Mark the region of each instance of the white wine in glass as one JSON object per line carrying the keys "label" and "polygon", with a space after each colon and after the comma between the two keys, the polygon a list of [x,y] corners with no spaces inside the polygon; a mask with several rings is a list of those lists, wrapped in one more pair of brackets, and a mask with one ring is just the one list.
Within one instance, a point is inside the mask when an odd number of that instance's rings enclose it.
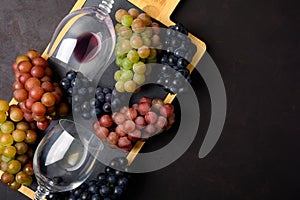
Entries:
{"label": "white wine in glass", "polygon": [[47,134],[43,137],[36,150],[34,155],[33,164],[34,170],[38,185],[39,185],[34,197],[35,200],[42,200],[51,192],[60,192],[72,190],[82,184],[89,176],[93,170],[96,162],[95,155],[91,155],[88,150],[80,139],[79,132],[85,131],[86,132],[90,130],[68,119],[61,119],[56,126],[52,127]]}

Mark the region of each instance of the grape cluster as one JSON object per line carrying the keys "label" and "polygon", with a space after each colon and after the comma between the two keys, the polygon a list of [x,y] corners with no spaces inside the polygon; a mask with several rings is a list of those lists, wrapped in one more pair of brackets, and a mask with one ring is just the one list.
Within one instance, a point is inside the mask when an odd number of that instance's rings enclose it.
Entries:
{"label": "grape cluster", "polygon": [[59,116],[62,116],[68,113],[68,107],[66,103],[61,102],[63,94],[63,92],[59,86],[60,85],[52,80],[53,73],[46,60],[40,56],[36,50],[29,50],[25,55],[21,55],[17,57],[15,61],[12,65],[13,70],[15,74],[15,81],[13,85],[14,93],[13,91],[13,96],[16,101],[20,103],[20,107],[24,113],[25,120],[29,122],[36,121],[37,127],[42,130],[44,130],[49,126],[51,118],[55,118]]}
{"label": "grape cluster", "polygon": [[116,24],[115,29],[118,36],[117,39],[117,43],[115,49],[116,61],[116,65],[120,67],[120,70],[115,71],[114,78],[116,82],[115,87],[118,92],[134,92],[138,86],[143,84],[145,82],[146,76],[151,70],[151,65],[146,63],[156,63],[157,49],[161,49],[161,45],[159,33],[160,31],[158,23],[152,21],[149,15],[145,13],[140,13],[136,8],[132,8],[127,11],[123,9],[119,9],[115,14],[115,18],[118,23]]}
{"label": "grape cluster", "polygon": [[[163,66],[161,73],[159,74],[156,82],[161,85],[162,85],[172,93],[180,93],[186,90],[185,84],[190,81],[190,72],[187,67],[189,66],[192,59],[198,48],[193,44],[188,36],[188,31],[184,26],[180,24],[176,24],[175,26],[172,26],[167,29],[163,37],[164,38],[163,45],[163,51],[161,51],[161,59],[160,61]],[[184,82],[178,78],[181,76],[187,80],[187,82]],[[177,71],[178,73],[173,72]]]}
{"label": "grape cluster", "polygon": [[146,139],[156,134],[160,133],[164,130],[169,128],[173,124],[175,120],[174,107],[172,104],[165,104],[162,99],[156,98],[152,100],[146,97],[142,97],[137,104],[132,105],[132,107],[125,106],[118,112],[114,112],[112,116],[108,115],[104,115],[97,121],[93,125],[93,129],[97,137],[103,141],[106,141],[110,147],[115,148],[119,147],[121,149],[127,152],[131,150],[134,142],[141,139]]}
{"label": "grape cluster", "polygon": [[60,84],[64,91],[67,96],[68,102],[71,106],[74,102],[73,109],[73,113],[81,115],[85,119],[89,119],[94,116],[97,116],[97,118],[104,114],[111,114],[111,107],[112,89],[105,87],[103,88],[98,85],[96,89],[92,84],[92,82],[87,79],[81,72],[76,72],[72,70],[66,73],[66,76],[61,79]]}
{"label": "grape cluster", "polygon": [[8,102],[4,100],[0,100],[0,159],[1,157],[0,169],[4,172],[1,176],[2,183],[7,184],[10,188],[15,190],[19,189],[23,185],[28,186],[32,184],[33,166],[32,161],[34,150],[32,145],[36,142],[37,138],[37,134],[34,128],[28,122],[24,121],[24,114],[22,110],[16,105],[11,105],[10,107]]}
{"label": "grape cluster", "polygon": [[[110,166],[106,166],[103,172],[98,174],[96,180],[89,180],[85,182],[77,188],[69,192],[61,193],[54,193],[47,196],[47,200],[66,200],[66,196],[68,200],[79,200],[77,199],[86,200],[119,200],[124,199],[126,190],[127,190],[129,181],[129,174],[125,172],[128,164],[127,158],[120,157],[112,160]],[[115,167],[121,168],[120,170],[116,170]]]}

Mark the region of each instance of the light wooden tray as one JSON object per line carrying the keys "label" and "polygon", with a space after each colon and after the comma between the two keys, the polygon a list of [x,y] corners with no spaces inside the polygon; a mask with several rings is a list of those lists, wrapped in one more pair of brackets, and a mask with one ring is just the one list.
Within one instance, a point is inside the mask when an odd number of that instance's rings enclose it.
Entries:
{"label": "light wooden tray", "polygon": [[[128,1],[148,14],[153,18],[168,27],[174,25],[175,23],[171,21],[170,17],[180,1],[181,0],[128,0]],[[192,60],[191,65],[189,65],[189,69],[191,72],[198,63],[204,54],[206,50],[206,46],[204,42],[200,40],[196,37],[189,33],[188,37],[189,36],[194,44],[197,46],[197,51]],[[56,45],[51,49],[50,54],[47,54],[48,50],[48,46],[45,50],[42,55],[47,60],[55,50],[57,46],[64,36],[72,24],[71,22],[70,25],[63,29],[57,38]],[[145,143],[144,141],[138,141],[130,152],[127,156],[127,159],[130,165]],[[28,187],[22,186],[18,191],[22,193],[31,199],[34,199],[34,191]],[[80,9],[83,7],[87,0],[78,0],[74,5],[70,12]],[[171,103],[177,95],[168,94],[164,101],[166,103]],[[17,103],[13,98],[10,104],[15,104]],[[0,177],[3,173],[0,169]]]}

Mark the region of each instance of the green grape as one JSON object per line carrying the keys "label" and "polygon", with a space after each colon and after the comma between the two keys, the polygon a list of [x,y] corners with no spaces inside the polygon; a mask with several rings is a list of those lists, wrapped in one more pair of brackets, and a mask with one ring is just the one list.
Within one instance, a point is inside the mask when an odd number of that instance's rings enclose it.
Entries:
{"label": "green grape", "polygon": [[124,92],[125,91],[124,88],[124,82],[122,81],[117,81],[115,85],[115,89],[119,92]]}
{"label": "green grape", "polygon": [[156,49],[152,48],[150,48],[150,54],[148,58],[146,59],[151,60],[156,60],[157,53]]}
{"label": "green grape", "polygon": [[7,165],[7,172],[11,174],[15,174],[19,172],[21,169],[21,163],[17,160],[12,160],[8,162]]}
{"label": "green grape", "polygon": [[114,79],[117,81],[119,81],[122,74],[122,70],[117,70],[114,75]]}
{"label": "green grape", "polygon": [[0,169],[5,172],[7,171],[7,162],[1,161],[0,162]]}
{"label": "green grape", "polygon": [[16,125],[16,129],[23,130],[24,131],[28,131],[26,130],[30,129],[30,125],[26,122],[24,121],[20,121],[22,122],[18,122]]}
{"label": "green grape", "polygon": [[7,163],[13,159],[14,158],[9,158],[3,155],[1,155],[1,161],[6,162]]}
{"label": "green grape", "polygon": [[126,81],[124,84],[124,88],[126,92],[134,92],[136,89],[136,85],[135,81],[131,80],[130,81]]}
{"label": "green grape", "polygon": [[151,38],[153,34],[152,28],[150,27],[146,27],[146,28],[141,34],[142,37],[145,38]]}
{"label": "green grape", "polygon": [[133,65],[133,64],[128,58],[124,58],[122,62],[122,66],[123,68],[128,70],[132,69]]}
{"label": "green grape", "polygon": [[117,57],[116,60],[116,64],[118,67],[122,67],[122,65],[123,59],[119,57]]}
{"label": "green grape", "polygon": [[21,184],[16,181],[13,182],[9,184],[9,188],[13,190],[18,190],[21,186]]}
{"label": "green grape", "polygon": [[26,165],[24,164],[28,163],[29,159],[29,156],[26,154],[21,154],[23,155],[18,155],[16,156],[16,160],[18,160],[22,165]]}
{"label": "green grape", "polygon": [[150,54],[150,48],[146,46],[143,46],[138,49],[138,53],[141,58],[148,58]]}
{"label": "green grape", "polygon": [[138,84],[140,85],[144,83],[145,81],[145,75],[143,74],[139,74],[135,73],[133,77],[133,81],[134,81]]}
{"label": "green grape", "polygon": [[144,45],[149,47],[150,45],[151,47],[151,39],[149,38],[143,37],[142,40],[143,38],[143,43]]}
{"label": "green grape", "polygon": [[122,24],[118,23],[115,25],[115,31],[117,35],[119,32],[119,30],[122,26]]}
{"label": "green grape", "polygon": [[9,109],[9,103],[5,100],[0,100],[0,111],[5,112],[7,112]]}
{"label": "green grape", "polygon": [[15,176],[15,179],[18,183],[23,184],[29,181],[30,177],[29,179],[30,175],[29,175],[23,171],[19,171]]}
{"label": "green grape", "polygon": [[143,41],[142,37],[141,37],[138,35],[133,35],[130,39],[130,44],[133,48],[137,49],[143,45],[144,44]]}
{"label": "green grape", "polygon": [[7,117],[6,112],[2,111],[0,111],[0,124],[4,123],[6,121]]}
{"label": "green grape", "polygon": [[3,151],[3,155],[8,158],[12,158],[16,155],[17,151],[15,147],[13,146],[6,146],[4,150]]}
{"label": "green grape", "polygon": [[13,131],[12,134],[13,138],[15,142],[22,142],[26,137],[26,132],[22,130],[17,129]]}
{"label": "green grape", "polygon": [[121,58],[125,56],[126,56],[126,54],[120,47],[116,47],[114,53],[115,51],[115,55],[117,58]]}
{"label": "green grape", "polygon": [[142,62],[137,62],[139,63],[135,63],[133,66],[133,71],[138,74],[144,74],[146,70],[146,65]]}
{"label": "green grape", "polygon": [[132,80],[133,76],[133,72],[130,70],[123,70],[121,76],[120,77],[120,81],[126,82],[127,81]]}
{"label": "green grape", "polygon": [[0,155],[4,154],[3,153],[3,151],[5,148],[6,147],[0,144]]}
{"label": "green grape", "polygon": [[118,38],[117,36],[117,40],[116,47],[119,46],[122,41],[127,39],[128,38],[124,38],[119,36]]}
{"label": "green grape", "polygon": [[121,51],[121,52],[126,53],[128,53],[132,48],[131,44],[130,46],[130,41],[126,39],[125,39],[121,41],[119,47]]}
{"label": "green grape", "polygon": [[4,146],[9,146],[13,144],[14,140],[12,135],[8,133],[2,133],[4,134],[0,135],[0,144]]}
{"label": "green grape", "polygon": [[139,60],[139,56],[136,50],[130,50],[127,55],[127,58],[133,63],[137,63]]}
{"label": "green grape", "polygon": [[5,121],[1,126],[1,131],[4,133],[11,133],[15,128],[15,126],[13,122],[11,121]]}
{"label": "green grape", "polygon": [[27,144],[24,142],[17,142],[19,143],[15,143],[15,146],[14,144],[16,151],[16,153],[19,155],[25,154],[28,150],[28,144]]}
{"label": "green grape", "polygon": [[132,30],[128,27],[126,26],[122,26],[119,30],[119,31],[118,35],[123,38],[125,39],[129,39],[132,35],[133,34]]}
{"label": "green grape", "polygon": [[123,15],[121,19],[121,22],[123,26],[125,26],[130,27],[133,21],[133,17],[132,16],[127,14],[128,15]]}

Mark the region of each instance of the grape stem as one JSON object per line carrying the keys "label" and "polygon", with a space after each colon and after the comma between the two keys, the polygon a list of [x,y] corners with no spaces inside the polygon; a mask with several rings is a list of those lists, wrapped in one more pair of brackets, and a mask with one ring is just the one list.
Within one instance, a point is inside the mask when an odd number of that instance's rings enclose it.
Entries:
{"label": "grape stem", "polygon": [[103,1],[99,4],[99,8],[104,11],[107,16],[109,13],[110,13],[114,3],[114,0],[101,0]]}

